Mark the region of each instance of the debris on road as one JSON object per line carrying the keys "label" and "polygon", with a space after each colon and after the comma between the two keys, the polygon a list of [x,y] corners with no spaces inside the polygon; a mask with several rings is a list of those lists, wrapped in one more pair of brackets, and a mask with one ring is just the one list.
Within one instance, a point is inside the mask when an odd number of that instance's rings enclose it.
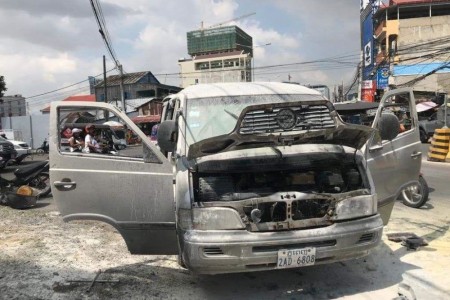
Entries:
{"label": "debris on road", "polygon": [[408,251],[409,250],[417,250],[419,247],[428,245],[428,242],[427,242],[422,238],[413,233],[405,232],[407,233],[397,233],[387,234],[387,236],[390,241],[397,242],[402,242],[402,245],[406,247]]}

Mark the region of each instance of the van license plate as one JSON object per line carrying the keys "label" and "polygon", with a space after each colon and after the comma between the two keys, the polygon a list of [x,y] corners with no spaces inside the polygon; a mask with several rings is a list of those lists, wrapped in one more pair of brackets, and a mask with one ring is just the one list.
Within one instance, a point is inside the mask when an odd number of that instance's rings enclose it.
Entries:
{"label": "van license plate", "polygon": [[312,247],[297,249],[282,249],[278,251],[277,269],[301,267],[305,266],[314,265],[316,258],[316,248]]}

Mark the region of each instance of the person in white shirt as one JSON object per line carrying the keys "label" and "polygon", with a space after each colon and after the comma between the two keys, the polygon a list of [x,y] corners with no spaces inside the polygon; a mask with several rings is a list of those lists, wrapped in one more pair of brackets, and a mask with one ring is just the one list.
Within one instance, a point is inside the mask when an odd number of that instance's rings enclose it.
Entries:
{"label": "person in white shirt", "polygon": [[85,153],[92,153],[90,152],[98,153],[102,153],[102,150],[100,145],[96,140],[94,137],[95,127],[96,126],[92,124],[88,124],[85,128],[86,133],[83,151]]}

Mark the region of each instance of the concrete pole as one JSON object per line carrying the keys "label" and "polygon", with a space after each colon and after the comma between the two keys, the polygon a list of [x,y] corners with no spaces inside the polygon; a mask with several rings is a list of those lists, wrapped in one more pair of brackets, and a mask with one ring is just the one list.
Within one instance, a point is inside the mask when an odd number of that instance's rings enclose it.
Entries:
{"label": "concrete pole", "polygon": [[358,101],[361,101],[362,91],[362,83],[363,75],[362,77],[363,69],[363,51],[361,51],[360,56],[360,62],[358,67],[359,69],[359,75],[358,92]]}
{"label": "concrete pole", "polygon": [[104,102],[107,103],[107,85],[106,68],[106,59],[104,54],[103,57],[103,69],[104,85]]}
{"label": "concrete pole", "polygon": [[255,61],[253,49],[252,50],[252,69],[251,67],[252,75],[252,80],[250,81],[255,82],[255,71],[254,73],[255,67]]}
{"label": "concrete pole", "polygon": [[125,102],[124,94],[123,77],[123,70],[122,65],[118,65],[119,70],[120,74],[120,85],[121,101],[122,109],[124,113],[126,113],[126,109]]}
{"label": "concrete pole", "polygon": [[447,123],[447,119],[448,103],[448,94],[445,94],[444,99],[444,127],[442,127],[446,129],[448,128]]}

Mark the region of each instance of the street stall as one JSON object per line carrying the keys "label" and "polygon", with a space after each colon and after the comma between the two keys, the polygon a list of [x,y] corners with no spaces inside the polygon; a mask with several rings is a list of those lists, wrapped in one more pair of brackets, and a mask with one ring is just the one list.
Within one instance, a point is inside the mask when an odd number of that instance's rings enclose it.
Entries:
{"label": "street stall", "polygon": [[[161,115],[141,115],[131,118],[131,119],[145,134],[146,136],[151,137],[152,127],[160,122],[161,117],[159,116]],[[135,142],[135,138],[132,133],[131,131],[127,132],[127,141],[129,144],[133,144]]]}

